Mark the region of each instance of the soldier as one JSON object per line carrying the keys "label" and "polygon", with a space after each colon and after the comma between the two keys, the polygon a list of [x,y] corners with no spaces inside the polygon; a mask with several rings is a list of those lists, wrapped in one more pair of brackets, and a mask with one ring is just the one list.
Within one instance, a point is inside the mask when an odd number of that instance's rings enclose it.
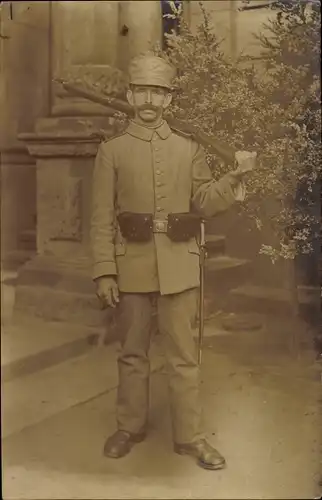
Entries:
{"label": "soldier", "polygon": [[201,427],[201,406],[199,400],[199,369],[192,325],[196,316],[199,280],[198,244],[196,238],[200,221],[194,215],[212,216],[227,209],[235,202],[244,198],[243,171],[253,166],[254,156],[242,153],[239,168],[215,182],[207,165],[203,149],[191,137],[170,129],[162,114],[171,103],[175,69],[163,59],[149,54],[134,58],[129,67],[130,84],[127,98],[134,111],[134,117],[122,134],[104,142],[99,147],[94,167],[91,236],[94,261],[93,278],[97,285],[97,294],[104,307],[116,307],[121,340],[121,350],[118,360],[119,382],[117,394],[117,431],[105,442],[104,453],[106,457],[119,458],[127,454],[135,444],[145,439],[148,425],[150,368],[148,355],[150,342],[151,322],[154,300],[157,304],[158,327],[163,339],[168,374],[174,448],[175,453],[193,455],[201,467],[215,470],[225,467],[225,458],[205,440]]}

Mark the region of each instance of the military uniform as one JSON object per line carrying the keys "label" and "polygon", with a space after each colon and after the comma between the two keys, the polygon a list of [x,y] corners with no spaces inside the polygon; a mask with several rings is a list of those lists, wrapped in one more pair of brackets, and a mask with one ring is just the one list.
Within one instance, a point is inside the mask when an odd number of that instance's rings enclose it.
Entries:
{"label": "military uniform", "polygon": [[186,213],[192,209],[205,216],[212,216],[229,208],[236,200],[236,196],[225,176],[215,183],[207,164],[202,147],[187,136],[182,136],[171,130],[166,122],[156,129],[151,129],[138,125],[132,121],[122,135],[101,144],[97,156],[94,177],[92,228],[94,257],[94,277],[117,274],[120,291],[136,293],[159,291],[163,295],[178,293],[199,285],[199,274],[198,246],[195,237],[187,242],[172,242],[164,232],[157,232],[157,222],[153,238],[145,244],[128,242],[123,238],[116,222],[117,215],[124,212],[143,213],[153,213],[155,221],[165,221],[169,213]]}
{"label": "military uniform", "polygon": [[[199,281],[199,252],[196,238],[192,237],[185,241],[172,241],[167,234],[167,221],[169,214],[194,212],[209,217],[226,210],[234,203],[240,194],[233,189],[228,175],[215,182],[207,165],[203,149],[191,137],[170,129],[166,121],[155,128],[148,128],[131,121],[124,133],[101,144],[95,162],[93,182],[93,204],[91,234],[94,261],[93,274],[94,279],[107,275],[116,277],[120,293],[120,303],[117,307],[119,316],[122,349],[118,359],[119,379],[117,402],[117,417],[118,429],[137,435],[142,435],[146,432],[149,396],[149,364],[148,353],[151,329],[152,301],[156,299],[158,312],[159,330],[163,337],[169,377],[170,400],[173,426],[173,438],[175,443],[190,443],[199,438],[201,431],[200,425],[201,409],[199,398],[199,371],[192,327],[196,312]],[[122,235],[118,218],[121,213],[152,214],[153,221],[150,240],[142,242],[130,241]],[[150,70],[143,80],[147,84],[154,84],[165,77],[156,62],[157,71]]]}

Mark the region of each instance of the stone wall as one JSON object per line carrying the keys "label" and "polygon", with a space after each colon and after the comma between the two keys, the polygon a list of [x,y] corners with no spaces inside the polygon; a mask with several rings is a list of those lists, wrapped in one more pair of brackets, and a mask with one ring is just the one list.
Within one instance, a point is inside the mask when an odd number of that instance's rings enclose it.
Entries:
{"label": "stone wall", "polygon": [[12,2],[12,12],[10,13],[9,2],[3,2],[1,6],[1,23],[0,27],[1,39],[1,67],[0,110],[1,190],[1,250],[5,253],[18,248],[20,234],[26,230],[34,230],[36,221],[36,183],[35,162],[29,155],[26,147],[17,138],[18,132],[33,131],[37,118],[49,113],[49,85],[48,81],[49,69],[49,2],[32,2],[18,1]]}
{"label": "stone wall", "polygon": [[[260,46],[254,37],[254,33],[258,33],[262,28],[263,23],[266,23],[271,17],[276,15],[274,10],[267,9],[249,10],[245,11],[239,10],[241,2],[237,0],[207,0],[202,3],[205,10],[210,16],[210,21],[219,40],[222,40],[222,47],[226,54],[231,57],[235,57],[239,54],[246,53],[256,57],[260,56]],[[203,17],[202,10],[198,1],[190,1],[190,24],[193,31],[202,21]]]}
{"label": "stone wall", "polygon": [[12,150],[2,154],[1,163],[1,258],[5,259],[19,248],[21,248],[21,239],[24,233],[34,232],[36,224],[36,175],[35,162],[26,152]]}
{"label": "stone wall", "polygon": [[1,38],[1,63],[2,67],[1,104],[1,147],[12,148],[23,147],[17,137],[18,132],[33,131],[36,118],[47,115],[49,108],[49,87],[48,83],[49,67],[49,2],[32,2],[18,1],[12,3],[12,20],[10,16],[8,2],[3,2],[1,9],[1,33],[5,38]]}

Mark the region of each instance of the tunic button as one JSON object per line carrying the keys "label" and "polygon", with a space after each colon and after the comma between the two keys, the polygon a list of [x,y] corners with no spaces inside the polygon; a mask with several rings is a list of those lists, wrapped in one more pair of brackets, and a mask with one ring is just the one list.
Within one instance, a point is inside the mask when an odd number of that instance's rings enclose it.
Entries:
{"label": "tunic button", "polygon": [[158,169],[156,172],[157,175],[160,175],[161,173],[162,172]]}
{"label": "tunic button", "polygon": [[155,161],[158,163],[160,163],[161,159],[160,161],[160,158],[156,158]]}
{"label": "tunic button", "polygon": [[157,196],[157,199],[161,199],[162,197],[161,193],[160,195],[159,193]]}
{"label": "tunic button", "polygon": [[157,181],[156,184],[156,186],[160,187],[161,186],[161,182],[159,181]]}
{"label": "tunic button", "polygon": [[156,208],[158,212],[162,211],[162,208],[160,207],[158,207]]}

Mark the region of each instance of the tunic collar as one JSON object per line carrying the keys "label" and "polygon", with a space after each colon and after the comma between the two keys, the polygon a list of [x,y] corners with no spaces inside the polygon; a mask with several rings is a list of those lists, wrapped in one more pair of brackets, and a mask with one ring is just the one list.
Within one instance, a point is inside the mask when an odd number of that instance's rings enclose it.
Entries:
{"label": "tunic collar", "polygon": [[155,133],[157,133],[161,139],[167,139],[171,133],[171,130],[167,122],[164,120],[161,125],[156,128],[149,128],[138,124],[131,120],[126,131],[131,135],[142,140],[150,141]]}

